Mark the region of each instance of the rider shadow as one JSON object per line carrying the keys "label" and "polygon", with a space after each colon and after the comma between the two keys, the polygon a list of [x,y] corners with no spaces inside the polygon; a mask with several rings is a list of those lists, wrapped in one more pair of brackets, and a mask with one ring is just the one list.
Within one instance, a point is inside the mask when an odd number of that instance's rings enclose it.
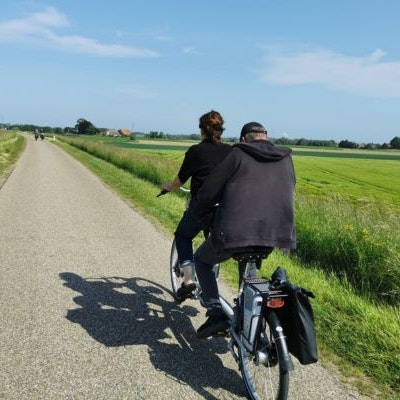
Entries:
{"label": "rider shadow", "polygon": [[83,278],[74,273],[64,272],[59,275],[65,281],[63,285],[81,294],[73,299],[79,308],[68,310],[66,318],[73,323],[78,323],[97,341],[108,347],[135,345],[147,345],[150,359],[155,368],[173,379],[183,383],[195,390],[205,399],[216,400],[215,396],[208,392],[207,387],[226,390],[237,395],[245,395],[243,384],[238,373],[234,370],[225,367],[217,355],[227,352],[226,340],[221,338],[209,340],[198,340],[190,318],[198,313],[197,309],[189,305],[177,306],[171,299],[170,291],[162,286],[143,278],[123,278],[119,277],[97,278]]}

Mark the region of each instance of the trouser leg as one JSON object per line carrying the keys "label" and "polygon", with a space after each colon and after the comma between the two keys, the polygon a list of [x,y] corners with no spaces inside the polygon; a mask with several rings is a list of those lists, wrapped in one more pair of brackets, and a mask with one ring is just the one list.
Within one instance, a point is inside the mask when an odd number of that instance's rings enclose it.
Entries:
{"label": "trouser leg", "polygon": [[209,309],[216,306],[220,306],[218,286],[213,269],[214,264],[227,260],[231,256],[228,254],[217,254],[210,237],[203,242],[203,243],[196,252],[194,256],[196,269],[196,272],[200,286],[202,290],[202,296],[205,307]]}
{"label": "trouser leg", "polygon": [[179,223],[175,232],[175,238],[178,257],[180,264],[182,264],[186,261],[193,261],[193,238],[200,232],[201,228],[198,222],[192,215],[189,211],[185,211]]}

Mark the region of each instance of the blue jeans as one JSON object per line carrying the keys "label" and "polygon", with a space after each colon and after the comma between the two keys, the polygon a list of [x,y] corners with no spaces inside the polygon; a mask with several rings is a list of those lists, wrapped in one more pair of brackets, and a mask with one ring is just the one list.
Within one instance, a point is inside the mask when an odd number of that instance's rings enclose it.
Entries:
{"label": "blue jeans", "polygon": [[181,264],[185,261],[193,261],[193,245],[192,245],[194,237],[198,235],[202,228],[199,221],[193,216],[189,209],[184,212],[175,232],[175,239],[178,256],[178,259]]}

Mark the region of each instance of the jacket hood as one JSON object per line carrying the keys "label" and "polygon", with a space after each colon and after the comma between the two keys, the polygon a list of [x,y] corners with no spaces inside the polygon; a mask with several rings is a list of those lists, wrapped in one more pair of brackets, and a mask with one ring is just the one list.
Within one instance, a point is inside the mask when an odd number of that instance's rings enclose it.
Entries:
{"label": "jacket hood", "polygon": [[237,147],[254,158],[258,161],[265,162],[272,162],[279,161],[291,154],[291,150],[290,148],[274,146],[272,143],[266,140],[258,140],[247,143],[239,143],[234,145],[233,148]]}

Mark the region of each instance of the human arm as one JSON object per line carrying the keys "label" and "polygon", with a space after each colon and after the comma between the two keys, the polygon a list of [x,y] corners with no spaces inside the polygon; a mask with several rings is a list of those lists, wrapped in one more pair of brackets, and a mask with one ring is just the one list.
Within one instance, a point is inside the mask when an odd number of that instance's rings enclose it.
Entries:
{"label": "human arm", "polygon": [[182,185],[183,184],[180,180],[178,176],[176,176],[172,182],[164,182],[161,187],[164,190],[169,191],[167,192],[173,191],[179,189]]}
{"label": "human arm", "polygon": [[172,182],[164,182],[161,187],[164,190],[170,192],[178,189],[191,177],[193,173],[193,169],[196,164],[194,160],[193,161],[194,155],[193,147],[189,148],[185,154],[184,159],[178,173]]}

